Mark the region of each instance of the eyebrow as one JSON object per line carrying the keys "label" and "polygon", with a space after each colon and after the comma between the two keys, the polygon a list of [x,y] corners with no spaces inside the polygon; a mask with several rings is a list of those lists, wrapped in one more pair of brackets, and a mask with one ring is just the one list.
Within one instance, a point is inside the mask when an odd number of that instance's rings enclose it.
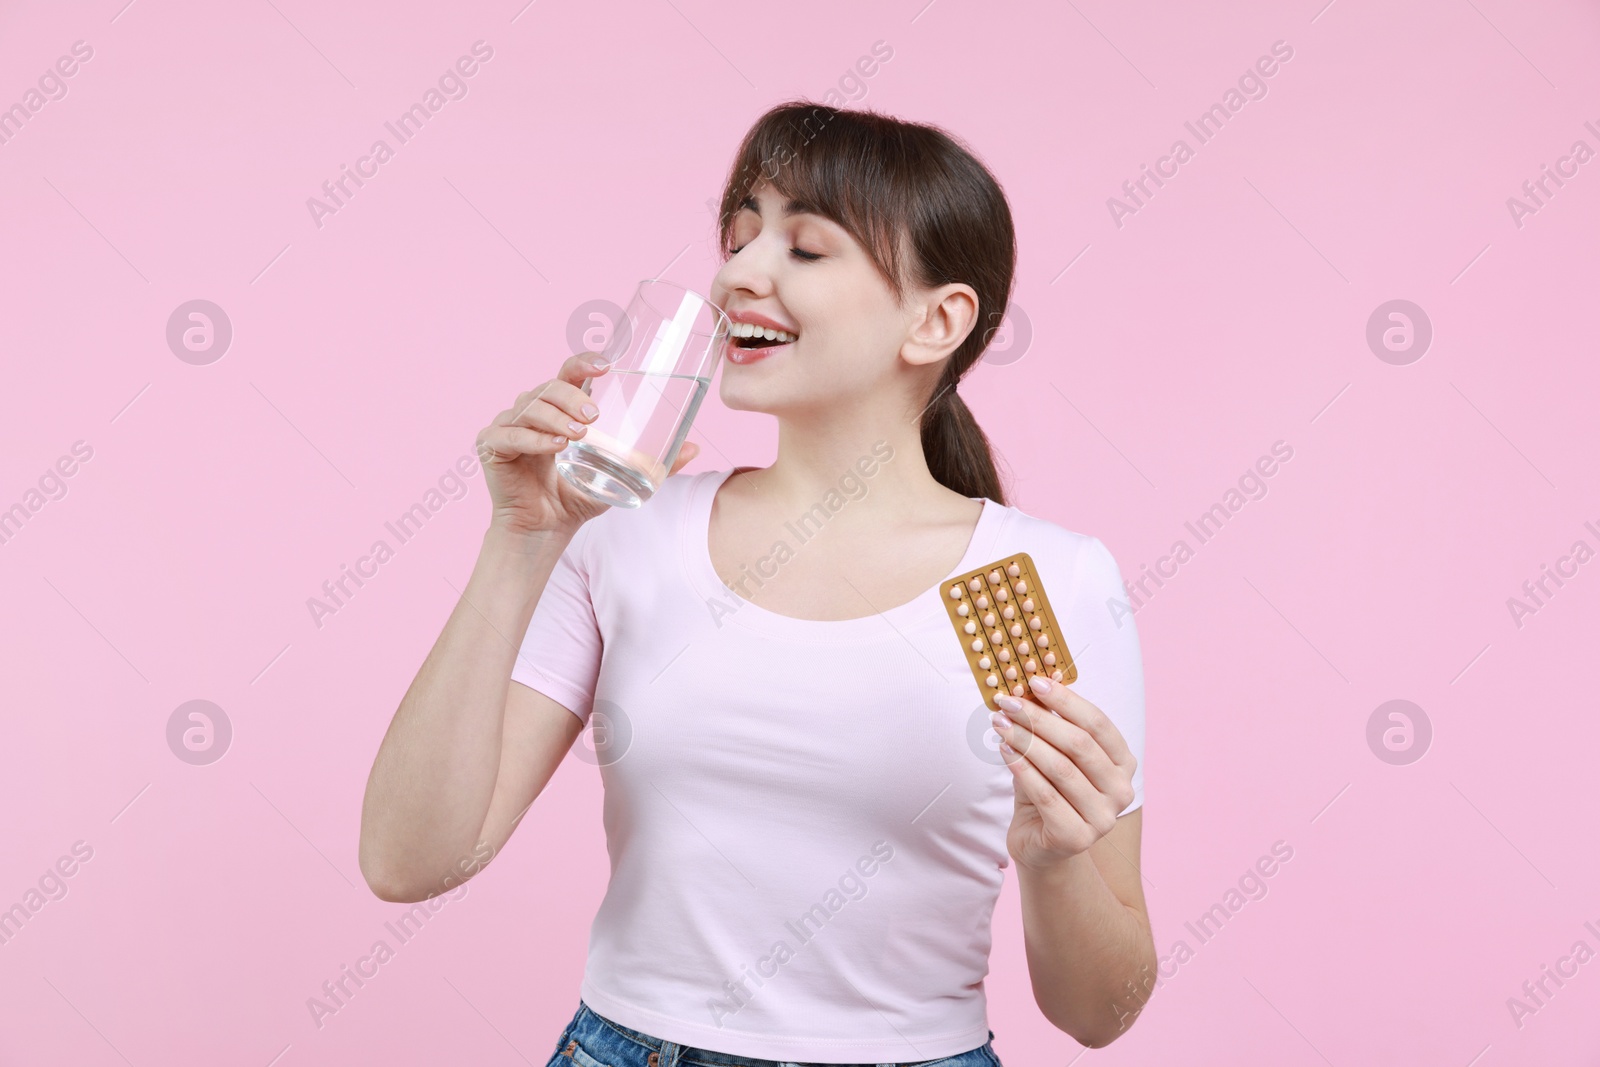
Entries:
{"label": "eyebrow", "polygon": [[[783,204],[782,213],[785,217],[801,214],[821,214],[813,204],[803,200],[788,200]],[[740,209],[748,209],[760,216],[761,210],[754,195],[746,196],[739,205]]]}

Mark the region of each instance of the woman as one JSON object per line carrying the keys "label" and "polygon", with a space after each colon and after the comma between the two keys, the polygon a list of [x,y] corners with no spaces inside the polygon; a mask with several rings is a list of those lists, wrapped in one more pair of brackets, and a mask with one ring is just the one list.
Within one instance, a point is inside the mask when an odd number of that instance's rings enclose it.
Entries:
{"label": "woman", "polygon": [[[612,878],[594,921],[579,1004],[549,1063],[612,1067],[810,1063],[997,1065],[984,1000],[991,914],[1008,862],[1016,860],[1034,1000],[1054,1025],[1092,1047],[1109,1043],[1141,1009],[1153,982],[1154,950],[1139,879],[1144,695],[1138,638],[1130,619],[1107,610],[1125,596],[1116,563],[1101,542],[1007,506],[984,436],[954,389],[982,353],[1008,302],[1015,260],[1012,220],[1000,186],[973,156],[938,128],[793,102],[772,109],[747,133],[723,193],[719,232],[724,258],[710,294],[744,334],[726,354],[719,392],[727,406],[776,416],[779,454],[770,467],[676,474],[698,449],[687,443],[662,488],[639,510],[608,509],[575,493],[555,472],[553,456],[596,415],[580,384],[606,371],[587,353],[502,413],[478,437],[494,511],[469,586],[396,713],[375,761],[362,814],[361,867],[383,900],[418,901],[472,875],[497,853],[594,714]],[[1020,551],[1031,554],[1080,670],[1077,683],[1040,687],[992,721],[940,599],[942,581]],[[1005,418],[1048,419],[1052,411],[1021,389]]]}

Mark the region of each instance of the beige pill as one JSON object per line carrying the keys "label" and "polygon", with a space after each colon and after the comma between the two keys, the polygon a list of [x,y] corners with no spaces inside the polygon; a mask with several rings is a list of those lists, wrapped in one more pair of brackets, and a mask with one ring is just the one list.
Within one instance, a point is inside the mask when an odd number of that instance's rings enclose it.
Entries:
{"label": "beige pill", "polygon": [[983,620],[986,627],[993,627],[996,623],[996,616],[991,612],[985,615]]}
{"label": "beige pill", "polygon": [[1015,584],[1015,589],[1018,594],[1023,594],[1027,592],[1028,584],[1026,580],[1018,580]]}
{"label": "beige pill", "polygon": [[984,648],[984,641],[980,638],[975,638],[971,643],[972,650],[976,652],[982,652]]}
{"label": "beige pill", "polygon": [[1023,685],[1020,683],[1012,687],[1011,694],[1016,697],[1020,697],[1024,695],[1025,689]]}
{"label": "beige pill", "polygon": [[997,676],[991,673],[987,676],[986,681],[989,686],[996,688],[999,686],[999,680]]}
{"label": "beige pill", "polygon": [[1001,582],[1000,570],[996,569],[992,571],[991,570],[989,578],[990,582],[997,585]]}
{"label": "beige pill", "polygon": [[1059,682],[1063,681],[1064,676],[1062,670],[1057,670],[1053,672],[1051,676],[1053,680]]}
{"label": "beige pill", "polygon": [[949,592],[949,596],[953,599],[960,600],[963,594],[960,585],[952,586]]}
{"label": "beige pill", "polygon": [[1027,640],[1023,640],[1018,643],[1017,647],[1020,654],[1026,654],[1032,650],[1032,647]]}
{"label": "beige pill", "polygon": [[1003,586],[997,590],[995,595],[998,600],[1005,601],[1010,597],[1010,592]]}
{"label": "beige pill", "polygon": [[963,629],[968,635],[977,633],[977,624],[973,621],[969,620],[964,625]]}
{"label": "beige pill", "polygon": [[982,670],[988,670],[992,667],[992,662],[988,656],[984,655],[979,658],[978,665]]}
{"label": "beige pill", "polygon": [[996,645],[1001,645],[1004,641],[1004,636],[1000,630],[995,630],[991,636],[991,642]]}
{"label": "beige pill", "polygon": [[1016,667],[1012,666],[1005,670],[1005,677],[1009,680],[1016,680],[1018,673]]}
{"label": "beige pill", "polygon": [[1054,653],[1048,653],[1043,657],[1046,665],[1050,666],[1054,666],[1057,661]]}
{"label": "beige pill", "polygon": [[1015,606],[1009,605],[1003,609],[1002,613],[1003,617],[1009,620],[1015,617],[1016,613]]}
{"label": "beige pill", "polygon": [[957,615],[964,617],[968,615],[971,609],[967,603],[963,602],[956,609]]}
{"label": "beige pill", "polygon": [[1023,634],[1023,629],[1020,623],[1013,623],[1009,629],[1011,636],[1015,637],[1019,637]]}
{"label": "beige pill", "polygon": [[1001,662],[1010,662],[1012,656],[1009,648],[1002,647],[998,650],[997,655]]}
{"label": "beige pill", "polygon": [[989,608],[990,604],[987,596],[980,596],[975,601],[976,607],[980,610],[985,610]]}
{"label": "beige pill", "polygon": [[1035,631],[1041,630],[1043,626],[1041,619],[1037,616],[1033,616],[1030,620],[1029,624],[1031,629]]}
{"label": "beige pill", "polygon": [[1035,610],[1035,601],[1030,597],[1022,602],[1022,607],[1024,611],[1031,612]]}
{"label": "beige pill", "polygon": [[969,581],[968,586],[972,591],[977,592],[982,588],[982,583],[980,578],[974,577]]}
{"label": "beige pill", "polygon": [[1036,659],[1031,658],[1026,661],[1024,667],[1030,673],[1035,673],[1038,669],[1038,664]]}
{"label": "beige pill", "polygon": [[1048,646],[1050,642],[1049,634],[1040,634],[1037,639],[1037,643],[1040,648],[1044,648]]}
{"label": "beige pill", "polygon": [[1010,577],[1015,578],[1021,573],[1020,566],[1015,562],[1011,562],[1007,568],[1007,573]]}

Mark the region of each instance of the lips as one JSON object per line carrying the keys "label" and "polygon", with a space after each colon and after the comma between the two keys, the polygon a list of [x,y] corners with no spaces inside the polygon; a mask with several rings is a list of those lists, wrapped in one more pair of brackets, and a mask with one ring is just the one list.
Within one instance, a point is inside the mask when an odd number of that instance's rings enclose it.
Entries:
{"label": "lips", "polygon": [[739,324],[752,325],[764,328],[783,331],[792,334],[798,335],[798,330],[786,324],[756,312],[739,309],[729,311],[729,317],[732,322]]}
{"label": "lips", "polygon": [[747,365],[767,358],[774,354],[783,352],[792,347],[795,342],[786,342],[781,344],[775,344],[759,348],[742,348],[730,343],[726,348],[726,356],[729,362],[740,365]]}

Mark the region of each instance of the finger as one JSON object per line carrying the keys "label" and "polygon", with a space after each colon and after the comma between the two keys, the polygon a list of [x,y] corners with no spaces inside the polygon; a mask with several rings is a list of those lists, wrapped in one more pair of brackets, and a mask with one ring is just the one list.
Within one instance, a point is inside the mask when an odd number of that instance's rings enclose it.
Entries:
{"label": "finger", "polygon": [[1073,852],[1082,852],[1104,835],[1091,826],[1025,754],[1016,753],[1007,761],[1014,775],[1014,786],[1019,796],[1039,810],[1048,837],[1047,846]]}
{"label": "finger", "polygon": [[481,461],[509,461],[527,454],[542,454],[558,452],[564,449],[567,443],[567,436],[548,433],[521,426],[492,425],[480,433],[477,443],[477,450]]}
{"label": "finger", "polygon": [[560,383],[553,380],[543,383],[534,389],[519,393],[509,408],[499,413],[491,423],[495,425],[515,425],[530,408],[544,400],[546,396],[550,395],[553,387],[567,388],[566,383]]}
{"label": "finger", "polygon": [[534,401],[544,400],[561,408],[572,418],[585,422],[592,421],[593,416],[584,416],[581,408],[591,403],[589,393],[582,388],[586,380],[605,374],[611,365],[599,353],[583,352],[572,356],[562,362],[555,377],[534,389],[519,395],[511,410],[508,421],[515,421]]}
{"label": "finger", "polygon": [[1069,721],[1090,733],[1115,763],[1130,770],[1136,761],[1125,739],[1110,718],[1095,705],[1066,685],[1036,674],[1028,681],[1034,698]]}
{"label": "finger", "polygon": [[699,451],[699,447],[696,443],[686,441],[680,448],[679,454],[669,471],[669,475],[675,473],[695,457]]}
{"label": "finger", "polygon": [[553,380],[544,384],[538,389],[520,395],[516,404],[495,421],[498,425],[520,426],[553,435],[563,435],[573,439],[585,436],[588,424],[598,417],[598,411],[587,394],[567,383]]}
{"label": "finger", "polygon": [[586,351],[574,355],[562,362],[555,379],[576,387],[581,386],[585,378],[594,377],[603,372],[602,368],[610,366],[600,353]]}
{"label": "finger", "polygon": [[1010,728],[1002,728],[1002,734],[1008,744],[1049,784],[1049,788],[1067,805],[1080,820],[1102,834],[1112,828],[1121,809],[1115,806],[1114,799],[1098,788],[1070,758],[1043,738],[1014,723]]}
{"label": "finger", "polygon": [[1004,712],[1019,729],[1039,738],[1070,760],[1075,766],[1099,792],[1114,796],[1121,792],[1120,784],[1126,781],[1132,772],[1118,766],[1095,738],[1083,728],[1032,701],[1001,695],[997,700]]}

